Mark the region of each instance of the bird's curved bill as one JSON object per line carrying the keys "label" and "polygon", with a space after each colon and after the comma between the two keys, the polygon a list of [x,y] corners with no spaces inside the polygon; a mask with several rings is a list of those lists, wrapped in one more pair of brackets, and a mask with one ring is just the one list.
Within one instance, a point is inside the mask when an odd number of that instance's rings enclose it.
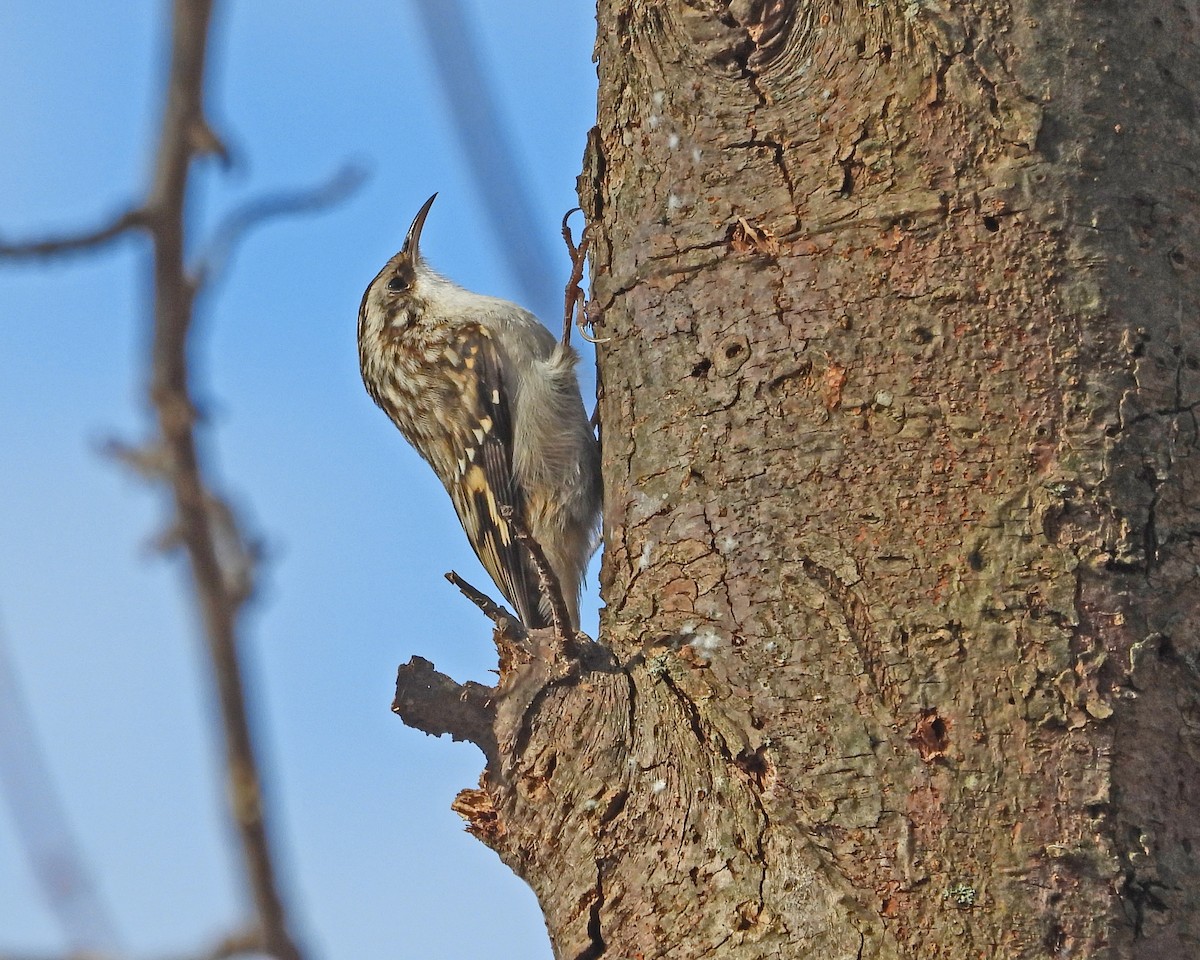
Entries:
{"label": "bird's curved bill", "polygon": [[422,206],[414,218],[406,236],[402,252],[415,259],[419,251],[419,241],[425,220],[438,193],[434,193]]}

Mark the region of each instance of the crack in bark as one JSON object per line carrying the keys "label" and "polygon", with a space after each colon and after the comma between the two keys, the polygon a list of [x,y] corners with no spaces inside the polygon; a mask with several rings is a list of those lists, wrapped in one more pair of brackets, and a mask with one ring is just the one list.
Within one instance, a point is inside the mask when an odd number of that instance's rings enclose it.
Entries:
{"label": "crack in bark", "polygon": [[1147,516],[1143,531],[1144,539],[1145,566],[1147,575],[1159,564],[1159,543],[1156,526],[1156,514],[1160,495],[1159,491],[1166,482],[1166,478],[1160,479],[1150,464],[1144,464],[1144,470],[1145,478],[1152,492],[1151,499],[1147,509]]}
{"label": "crack in bark", "polygon": [[601,929],[601,912],[605,903],[603,880],[603,863],[598,861],[596,865],[597,872],[595,887],[595,897],[589,907],[589,917],[587,927],[587,932],[591,942],[588,947],[576,955],[576,960],[598,960],[605,952],[607,948]]}
{"label": "crack in bark", "polygon": [[796,187],[788,167],[785,148],[782,143],[770,137],[757,137],[757,131],[752,128],[752,135],[750,140],[731,143],[726,146],[732,149],[747,149],[764,148],[772,152],[774,163],[779,172],[788,194],[791,205],[795,208],[796,194]]}
{"label": "crack in bark", "polygon": [[[660,677],[663,683],[672,694],[682,709],[693,733],[698,743],[702,745],[710,741],[703,728],[703,722],[695,702],[679,687],[670,674],[664,671]],[[712,742],[719,750],[723,759],[728,763],[733,764],[733,757],[729,750],[727,745],[722,738],[715,738]]]}

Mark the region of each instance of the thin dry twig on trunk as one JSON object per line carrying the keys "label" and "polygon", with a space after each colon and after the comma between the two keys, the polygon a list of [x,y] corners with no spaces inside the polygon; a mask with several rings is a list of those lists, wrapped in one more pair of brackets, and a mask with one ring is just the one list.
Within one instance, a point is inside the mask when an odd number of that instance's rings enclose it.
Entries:
{"label": "thin dry twig on trunk", "polygon": [[525,631],[524,625],[511,612],[466,581],[453,570],[443,576],[452,584],[486,616],[490,619],[497,628],[523,635]]}
{"label": "thin dry twig on trunk", "polygon": [[584,340],[594,345],[608,342],[608,338],[597,338],[587,330],[594,323],[589,313],[588,300],[582,288],[582,283],[592,239],[592,227],[586,223],[577,246],[574,242],[569,222],[572,215],[582,208],[575,207],[565,213],[561,222],[561,234],[567,247],[572,269],[565,288],[564,316],[563,329],[561,340],[564,345],[569,345],[572,325],[577,328]]}

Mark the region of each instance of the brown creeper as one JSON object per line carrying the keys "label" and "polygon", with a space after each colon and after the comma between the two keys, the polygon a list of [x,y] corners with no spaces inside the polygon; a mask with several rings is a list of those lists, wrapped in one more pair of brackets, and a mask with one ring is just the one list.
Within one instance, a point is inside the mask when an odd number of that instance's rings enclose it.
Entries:
{"label": "brown creeper", "polygon": [[510,302],[469,292],[435,273],[419,254],[418,241],[435,193],[416,214],[400,252],[393,256],[365,290],[358,315],[358,340],[361,371],[366,390],[442,480],[477,557],[528,628],[550,625],[550,610],[531,558],[502,511],[505,506],[540,546],[559,582],[576,630],[581,582],[595,544],[601,497],[598,446],[585,412],[575,372],[578,356],[568,344],[559,342],[533,315]]}

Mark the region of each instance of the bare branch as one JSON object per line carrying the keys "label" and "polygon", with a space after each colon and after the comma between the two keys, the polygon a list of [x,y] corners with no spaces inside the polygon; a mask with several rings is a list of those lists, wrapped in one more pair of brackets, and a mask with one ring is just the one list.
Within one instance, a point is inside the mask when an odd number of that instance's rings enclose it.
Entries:
{"label": "bare branch", "polygon": [[149,389],[158,434],[139,446],[111,442],[106,453],[171,491],[174,509],[165,543],[185,553],[213,673],[223,730],[231,815],[240,842],[243,869],[254,906],[254,929],[227,938],[202,957],[216,960],[246,953],[265,954],[280,960],[303,960],[292,934],[277,883],[273,851],[265,821],[264,792],[251,729],[240,660],[241,614],[254,589],[254,576],[261,552],[258,542],[248,537],[226,498],[207,480],[196,437],[200,428],[188,364],[196,296],[230,258],[238,242],[255,226],[277,216],[319,209],[344,197],[364,179],[361,171],[347,168],[320,188],[265,197],[238,209],[217,228],[207,255],[196,259],[197,273],[189,275],[186,233],[188,186],[197,159],[212,155],[229,164],[228,150],[206,119],[204,107],[205,73],[213,0],[173,0],[170,61],[153,176],[144,202],[90,231],[73,236],[0,244],[0,257],[31,258],[96,248],[136,228],[146,231],[153,245],[153,295]]}
{"label": "bare branch", "polygon": [[395,697],[392,708],[406,725],[434,736],[450,734],[454,741],[466,741],[476,744],[484,753],[489,765],[493,765],[499,755],[493,726],[495,713],[492,703],[495,689],[472,681],[462,685],[436,670],[430,661],[415,655],[408,663],[401,666],[398,671]]}
{"label": "bare branch", "polygon": [[227,267],[233,256],[239,243],[254,229],[272,220],[323,210],[344,200],[362,185],[368,176],[365,168],[347,163],[323,184],[312,188],[284,191],[254,199],[231,212],[216,228],[206,250],[199,258],[192,272],[194,285],[198,288],[214,282]]}
{"label": "bare branch", "polygon": [[249,542],[237,530],[231,511],[213,509],[224,500],[206,484],[197,448],[195,407],[190,386],[189,345],[196,289],[185,268],[185,234],[187,186],[194,161],[220,143],[206,121],[203,107],[204,77],[213,0],[174,0],[171,57],[155,171],[145,210],[153,242],[154,314],[152,335],[150,396],[161,435],[150,446],[159,449],[174,503],[176,531],[186,553],[216,687],[224,736],[231,815],[241,844],[242,860],[261,932],[261,951],[281,960],[301,960],[302,955],[289,930],[286,912],[277,884],[274,857],[265,821],[262,783],[249,720],[240,659],[240,614],[250,589],[247,578],[229,576],[228,545]]}
{"label": "bare branch", "polygon": [[12,242],[0,240],[0,259],[34,259],[93,250],[135,229],[145,226],[147,220],[145,210],[134,208],[125,211],[96,228],[73,235],[50,237],[35,240]]}

